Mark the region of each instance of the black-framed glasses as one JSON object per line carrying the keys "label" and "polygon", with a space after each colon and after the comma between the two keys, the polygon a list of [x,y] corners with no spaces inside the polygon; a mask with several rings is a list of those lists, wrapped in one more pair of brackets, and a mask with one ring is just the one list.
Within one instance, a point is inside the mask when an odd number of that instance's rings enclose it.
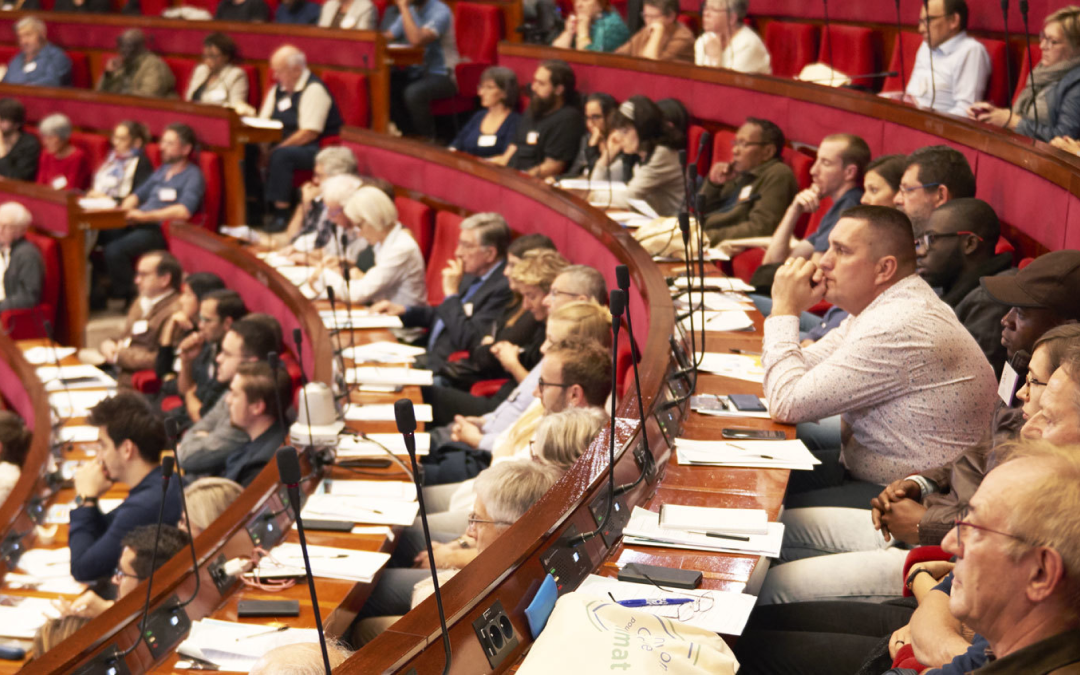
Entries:
{"label": "black-framed glasses", "polygon": [[115,583],[119,584],[124,578],[128,578],[132,579],[136,581],[143,581],[138,575],[133,574],[129,574],[125,572],[118,566],[114,569],[112,578]]}
{"label": "black-framed glasses", "polygon": [[1035,386],[1047,386],[1047,382],[1043,382],[1038,380],[1032,376],[1029,371],[1025,379],[1026,384],[1029,388]]}
{"label": "black-framed glasses", "polygon": [[917,248],[920,247],[926,250],[930,249],[936,240],[947,238],[966,236],[973,236],[981,242],[985,240],[979,235],[970,231],[960,231],[953,233],[947,233],[925,232],[914,240]]}
{"label": "black-framed glasses", "polygon": [[935,182],[908,187],[900,186],[899,190],[905,194],[909,194],[917,190],[922,189],[928,189],[942,185],[940,182]]}
{"label": "black-framed glasses", "polygon": [[954,526],[957,530],[957,542],[960,555],[964,556],[964,528],[970,528],[1007,537],[1013,539],[1029,546],[1034,545],[1020,536],[974,524],[966,520],[969,515],[969,509],[965,507],[954,521]]}
{"label": "black-framed glasses", "polygon": [[552,286],[549,290],[547,295],[551,296],[553,298],[559,295],[563,295],[573,297],[580,295],[572,292],[563,291],[559,290]]}
{"label": "black-framed glasses", "polygon": [[564,389],[574,385],[571,384],[545,382],[541,376],[538,381],[538,390],[542,393],[545,387],[556,387]]}
{"label": "black-framed glasses", "polygon": [[1039,33],[1039,44],[1046,43],[1053,47],[1063,44],[1064,41],[1054,39],[1049,37],[1045,31]]}
{"label": "black-framed glasses", "polygon": [[769,144],[765,142],[759,142],[747,141],[740,139],[733,139],[731,142],[731,148],[737,148],[755,146],[763,146]]}
{"label": "black-framed glasses", "polygon": [[932,21],[945,17],[945,15],[928,15],[924,17],[920,17],[919,22],[921,24],[928,24]]}

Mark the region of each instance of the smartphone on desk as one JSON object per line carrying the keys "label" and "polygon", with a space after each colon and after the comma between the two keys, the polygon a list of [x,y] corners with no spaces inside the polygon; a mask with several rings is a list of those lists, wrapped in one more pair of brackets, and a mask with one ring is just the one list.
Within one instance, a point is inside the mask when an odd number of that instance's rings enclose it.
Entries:
{"label": "smartphone on desk", "polygon": [[737,411],[744,412],[767,412],[767,408],[758,396],[746,394],[729,394],[728,398],[731,404]]}
{"label": "smartphone on desk", "polygon": [[784,432],[773,430],[752,429],[740,428],[724,428],[722,431],[722,438],[730,440],[785,440],[786,436]]}

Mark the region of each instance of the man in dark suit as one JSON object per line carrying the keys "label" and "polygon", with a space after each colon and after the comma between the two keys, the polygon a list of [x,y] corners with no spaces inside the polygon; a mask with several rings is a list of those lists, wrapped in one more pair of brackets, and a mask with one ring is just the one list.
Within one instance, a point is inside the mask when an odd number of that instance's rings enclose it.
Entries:
{"label": "man in dark suit", "polygon": [[241,363],[226,395],[231,425],[244,432],[250,440],[232,451],[227,460],[223,476],[246,487],[255,479],[258,474],[274,456],[285,438],[285,420],[281,417],[292,402],[291,380],[284,368],[273,369],[265,362]]}
{"label": "man in dark suit", "polygon": [[472,351],[493,328],[512,297],[507,278],[502,273],[510,240],[510,231],[505,219],[497,213],[478,213],[461,222],[459,240],[455,255],[442,272],[442,281],[445,298],[437,308],[425,305],[406,308],[384,300],[372,306],[372,311],[400,316],[405,327],[429,327],[425,367],[438,372],[450,354],[461,350]]}
{"label": "man in dark suit", "polygon": [[[100,402],[90,410],[88,424],[98,427],[100,448],[95,458],[81,466],[74,478],[75,508],[70,512],[69,547],[71,551],[71,574],[77,581],[90,582],[112,575],[121,556],[124,536],[139,525],[155,524],[163,497],[160,458],[166,442],[163,424],[151,406],[140,394],[124,392]],[[181,513],[179,477],[174,477],[169,484],[165,499],[163,523],[173,525],[178,522]],[[105,515],[100,509],[97,501],[115,482],[130,486],[130,492],[122,504]]]}
{"label": "man in dark suit", "polygon": [[0,205],[0,296],[0,311],[33,307],[40,302],[44,277],[44,265],[42,257],[36,246],[23,238],[32,221],[31,213],[21,204],[13,201]]}

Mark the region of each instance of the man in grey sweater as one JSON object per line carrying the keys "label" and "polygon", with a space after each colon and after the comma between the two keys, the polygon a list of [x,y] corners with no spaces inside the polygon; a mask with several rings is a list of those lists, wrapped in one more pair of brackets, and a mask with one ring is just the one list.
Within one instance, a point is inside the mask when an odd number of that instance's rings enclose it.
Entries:
{"label": "man in grey sweater", "polygon": [[16,202],[8,202],[0,206],[0,280],[0,311],[30,308],[40,303],[44,279],[44,263],[38,248],[24,238],[32,220],[32,216],[25,206]]}

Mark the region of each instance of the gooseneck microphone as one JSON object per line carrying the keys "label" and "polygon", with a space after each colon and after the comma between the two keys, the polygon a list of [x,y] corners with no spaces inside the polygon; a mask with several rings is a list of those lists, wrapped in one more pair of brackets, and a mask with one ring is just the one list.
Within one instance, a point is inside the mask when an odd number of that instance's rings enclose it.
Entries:
{"label": "gooseneck microphone", "polygon": [[415,434],[417,426],[413,404],[411,400],[403,398],[396,401],[394,407],[397,430],[401,433],[413,467],[413,474],[422,526],[434,588],[434,592],[441,629],[445,656],[444,675],[449,672],[452,661],[452,652],[438,578],[422,488],[419,478],[420,474],[416,459]]}
{"label": "gooseneck microphone", "polygon": [[[340,396],[345,404],[350,401],[347,380],[345,373],[346,369],[344,359],[342,341],[340,331],[336,330],[331,330],[331,335],[335,338],[337,343],[336,347],[333,351],[333,358],[339,368],[338,375],[341,379],[335,378],[342,392]],[[336,294],[332,286],[327,285],[326,289],[334,321],[336,327],[337,315],[337,310],[335,298]]]}
{"label": "gooseneck microphone", "polygon": [[694,325],[694,317],[695,311],[693,294],[694,282],[693,265],[691,257],[692,250],[689,243],[690,239],[689,214],[684,211],[679,214],[679,224],[684,245],[687,283],[687,295],[690,306],[690,334],[691,352],[690,367],[694,374],[694,385],[690,390],[696,389],[697,369],[697,355],[696,332]]}
{"label": "gooseneck microphone", "polygon": [[304,562],[310,596],[326,675],[331,675],[331,668],[313,574],[311,568],[301,514],[299,482],[301,482],[301,473],[298,456],[295,448],[291,446],[283,446],[276,451],[277,466],[280,480],[286,487],[291,505],[295,514],[295,521]]}
{"label": "gooseneck microphone", "polygon": [[1031,91],[1033,101],[1033,108],[1034,122],[1037,128],[1039,121],[1037,105],[1034,103],[1037,99],[1035,78],[1034,71],[1036,65],[1032,59],[1031,42],[1031,36],[1029,28],[1028,10],[1029,6],[1028,0],[1019,0],[1019,9],[1023,23],[1025,35],[1026,48],[1029,66],[1029,84]]}
{"label": "gooseneck microphone", "polygon": [[902,95],[906,94],[906,68],[904,51],[903,46],[903,38],[901,8],[901,0],[895,0],[896,11],[897,40],[900,62],[901,92]]}
{"label": "gooseneck microphone", "polygon": [[[706,290],[705,257],[705,239],[703,223],[700,214],[704,209],[705,195],[698,194],[695,209],[698,214],[698,269],[699,273],[701,309],[701,336],[700,340],[701,350],[701,355],[695,354],[694,362],[696,366],[703,362],[706,346],[706,331],[704,310]],[[743,204],[755,201],[754,197],[761,198],[760,192],[744,200]]]}
{"label": "gooseneck microphone", "polygon": [[[626,299],[625,313],[627,324],[627,332],[631,348],[632,364],[637,401],[644,455],[642,459],[642,469],[638,478],[634,482],[617,487],[613,494],[618,496],[636,487],[647,474],[652,461],[652,456],[650,451],[640,384],[638,363],[639,355],[632,327],[631,314],[629,306],[629,296],[630,278],[628,266],[619,264],[616,268],[616,278],[618,287],[623,293]],[[605,521],[602,525],[607,525]]]}
{"label": "gooseneck microphone", "polygon": [[113,665],[120,661],[137,648],[144,638],[152,593],[152,585],[157,566],[156,562],[161,528],[163,520],[165,504],[169,483],[175,467],[175,457],[167,456],[162,459],[161,467],[162,473],[162,497],[157,518],[153,549],[151,557],[150,574],[147,580],[147,587],[142,615],[139,626],[139,633],[136,640],[126,650],[117,653],[107,661]]}
{"label": "gooseneck microphone", "polygon": [[276,405],[278,414],[278,418],[281,424],[285,425],[285,420],[284,407],[279,388],[277,384],[278,369],[283,367],[278,352],[269,352],[267,355],[267,361],[271,369],[273,383],[275,394]]}
{"label": "gooseneck microphone", "polygon": [[833,86],[835,74],[835,63],[833,55],[833,48],[831,36],[831,25],[828,10],[828,0],[822,0],[823,4],[823,15],[825,31],[825,37],[830,70],[829,86]]}
{"label": "gooseneck microphone", "polygon": [[[194,544],[194,538],[191,533],[191,523],[186,503],[186,497],[182,480],[182,467],[177,462],[177,478],[181,481],[179,490],[183,516],[188,526],[188,547],[190,551],[195,579],[195,587],[190,597],[176,606],[173,611],[181,609],[192,603],[198,595],[201,587],[201,581],[198,562]],[[179,434],[177,421],[173,418],[166,418],[164,425],[167,441],[167,448],[176,451],[176,445]]]}
{"label": "gooseneck microphone", "polygon": [[[298,327],[293,329],[293,340],[296,347],[296,353],[297,359],[301,373],[301,387],[299,395],[303,400],[309,434],[309,446],[314,447],[312,427],[312,421],[306,387],[308,382],[303,363],[303,354],[302,350],[303,338],[303,334],[301,329]],[[286,423],[283,418],[282,423]]]}
{"label": "gooseneck microphone", "polygon": [[[1001,0],[1001,6],[1003,22],[1004,38],[1005,45],[1008,45],[1010,41],[1008,20],[1009,0]],[[1005,58],[1007,75],[1007,82],[1012,83],[1012,66],[1011,59]],[[1009,116],[1003,128],[1008,128],[1013,115],[1013,110],[1012,105],[1009,105]],[[1029,50],[1028,59],[1030,68],[1034,68],[1030,61],[1030,43],[1028,44]]]}
{"label": "gooseneck microphone", "polygon": [[612,329],[613,333],[612,358],[611,404],[609,434],[609,496],[606,513],[603,519],[599,521],[599,526],[593,531],[580,534],[569,541],[570,547],[576,547],[599,535],[610,520],[612,514],[615,497],[614,470],[615,458],[615,437],[617,390],[617,364],[619,340],[619,331],[621,319],[626,306],[626,293],[620,289],[612,289],[609,295],[609,306],[612,316]]}

